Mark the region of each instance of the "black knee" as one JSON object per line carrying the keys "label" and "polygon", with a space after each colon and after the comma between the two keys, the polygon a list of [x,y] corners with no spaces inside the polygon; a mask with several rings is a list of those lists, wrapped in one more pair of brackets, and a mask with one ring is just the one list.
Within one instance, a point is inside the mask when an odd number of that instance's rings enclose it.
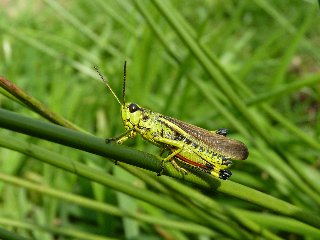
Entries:
{"label": "black knee", "polygon": [[227,169],[222,169],[224,170],[220,170],[219,177],[220,179],[227,180],[230,176],[231,178],[232,173],[231,171]]}
{"label": "black knee", "polygon": [[226,136],[228,132],[228,129],[224,128],[220,128],[222,129],[218,129],[216,132],[216,134],[223,135],[221,136]]}

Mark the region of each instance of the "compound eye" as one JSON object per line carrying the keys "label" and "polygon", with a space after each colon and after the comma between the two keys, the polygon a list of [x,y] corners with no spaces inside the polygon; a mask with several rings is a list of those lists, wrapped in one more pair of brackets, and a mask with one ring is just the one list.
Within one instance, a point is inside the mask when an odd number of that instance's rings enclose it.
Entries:
{"label": "compound eye", "polygon": [[129,105],[129,109],[130,113],[133,113],[137,111],[138,109],[139,111],[139,107],[134,103],[132,103]]}

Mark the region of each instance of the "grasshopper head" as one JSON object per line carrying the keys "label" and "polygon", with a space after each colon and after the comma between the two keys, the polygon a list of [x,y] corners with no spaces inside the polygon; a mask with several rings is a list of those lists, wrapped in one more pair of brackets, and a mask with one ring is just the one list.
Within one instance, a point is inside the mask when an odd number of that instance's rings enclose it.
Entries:
{"label": "grasshopper head", "polygon": [[123,122],[124,125],[126,129],[136,129],[140,126],[143,126],[143,123],[146,119],[147,121],[146,116],[148,116],[145,109],[134,103],[127,103],[123,105],[122,104],[121,114]]}

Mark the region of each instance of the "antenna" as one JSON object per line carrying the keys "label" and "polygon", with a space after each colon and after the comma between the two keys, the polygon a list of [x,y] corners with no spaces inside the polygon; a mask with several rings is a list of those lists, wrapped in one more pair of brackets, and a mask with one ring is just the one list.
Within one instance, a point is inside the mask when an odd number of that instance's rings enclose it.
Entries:
{"label": "antenna", "polygon": [[102,80],[108,88],[119,103],[121,106],[121,103],[119,99],[109,85],[102,74],[99,72],[101,71],[99,71],[97,66],[94,66],[94,68],[99,75]]}
{"label": "antenna", "polygon": [[123,82],[123,86],[122,97],[123,99],[122,98],[123,104],[124,106],[125,104],[125,97],[126,83],[126,60],[124,63],[124,71]]}

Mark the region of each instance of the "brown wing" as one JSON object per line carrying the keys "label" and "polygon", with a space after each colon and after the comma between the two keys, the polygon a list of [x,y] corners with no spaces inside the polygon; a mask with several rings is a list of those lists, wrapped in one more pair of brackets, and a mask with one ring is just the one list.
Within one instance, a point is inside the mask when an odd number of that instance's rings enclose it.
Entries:
{"label": "brown wing", "polygon": [[249,153],[247,148],[242,142],[235,140],[229,138],[209,131],[199,127],[195,126],[167,116],[162,116],[166,119],[176,125],[188,134],[198,140],[213,148],[217,152],[232,159],[243,160],[247,158]]}

